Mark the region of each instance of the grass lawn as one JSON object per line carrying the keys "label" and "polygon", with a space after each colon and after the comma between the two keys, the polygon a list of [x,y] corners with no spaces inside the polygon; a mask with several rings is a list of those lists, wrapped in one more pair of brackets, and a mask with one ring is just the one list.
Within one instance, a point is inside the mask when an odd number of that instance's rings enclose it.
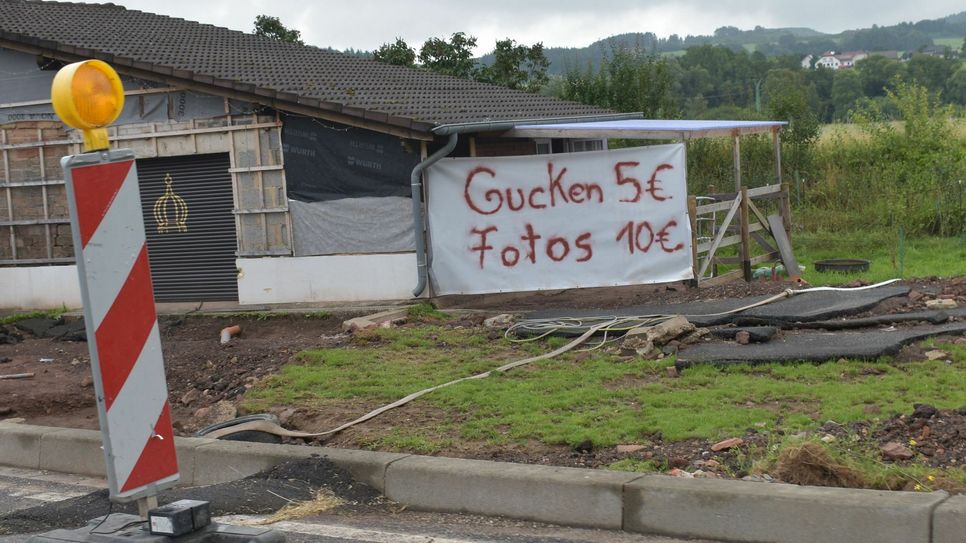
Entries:
{"label": "grass lawn", "polygon": [[[746,467],[773,465],[798,431],[815,432],[829,420],[842,424],[880,420],[911,411],[913,403],[927,403],[946,410],[966,406],[966,345],[933,341],[930,345],[948,351],[950,360],[899,362],[886,358],[874,361],[832,361],[822,364],[769,364],[754,366],[694,366],[673,379],[665,371],[674,359],[652,360],[622,356],[615,350],[575,351],[484,379],[464,382],[419,398],[412,406],[432,414],[428,421],[370,433],[364,447],[433,454],[465,441],[495,447],[538,442],[547,446],[572,446],[589,441],[597,448],[657,441],[714,440],[743,435],[751,429],[769,434],[769,446],[747,452]],[[347,346],[303,351],[296,362],[257,384],[246,396],[246,409],[257,412],[279,406],[295,406],[322,413],[337,407],[362,406],[354,416],[422,389],[559,347],[568,341],[557,337],[523,344],[488,336],[481,328],[454,329],[438,313],[419,305],[411,316],[424,321],[421,325],[377,330],[354,336]],[[794,239],[799,260],[810,268],[804,277],[814,285],[844,283],[860,277],[871,282],[896,277],[893,250],[872,236],[850,241],[824,236],[798,236]],[[909,240],[905,254],[905,276],[966,275],[966,241],[962,238]],[[861,472],[868,485],[893,489],[895,477],[929,478],[936,472],[922,466],[899,467],[879,461],[878,452],[845,439],[835,443],[814,443],[834,458]],[[866,274],[818,274],[811,265],[814,260],[833,257],[862,257],[874,261]],[[654,461],[629,459],[611,465],[611,469],[660,470],[667,468]],[[941,479],[957,481],[950,488],[966,488],[966,470],[950,468],[939,473]]]}
{"label": "grass lawn", "polygon": [[[669,360],[625,360],[601,351],[587,355],[574,352],[486,379],[467,382],[435,392],[421,400],[452,415],[452,425],[459,419],[458,437],[500,444],[536,439],[548,444],[573,445],[588,440],[600,447],[643,441],[658,433],[670,441],[692,438],[718,439],[741,433],[749,427],[773,428],[780,423],[786,431],[810,430],[830,419],[842,423],[867,419],[866,406],[877,405],[883,416],[909,411],[913,402],[928,402],[945,409],[966,405],[966,388],[961,385],[966,365],[966,346],[944,345],[955,356],[952,365],[941,361],[896,365],[882,361],[815,364],[712,367],[698,366],[673,379],[664,376]],[[490,340],[475,332],[428,325],[412,328],[378,330],[351,347],[303,351],[302,364],[291,364],[249,392],[246,406],[253,411],[280,405],[322,407],[342,399],[365,399],[386,403],[429,386],[495,368],[500,364],[559,346],[564,341],[556,339],[517,346],[506,340]],[[421,436],[423,428],[410,428],[411,436]]]}
{"label": "grass lawn", "polygon": [[[798,234],[793,239],[796,257],[801,265],[807,266],[802,278],[814,285],[844,284],[859,278],[873,283],[895,278],[929,277],[933,276],[950,277],[966,275],[966,236],[946,238],[925,238],[905,239],[904,252],[900,252],[898,237],[866,234],[845,237],[833,234]],[[871,261],[869,272],[845,273],[820,273],[815,270],[814,261],[833,258],[859,258]]]}

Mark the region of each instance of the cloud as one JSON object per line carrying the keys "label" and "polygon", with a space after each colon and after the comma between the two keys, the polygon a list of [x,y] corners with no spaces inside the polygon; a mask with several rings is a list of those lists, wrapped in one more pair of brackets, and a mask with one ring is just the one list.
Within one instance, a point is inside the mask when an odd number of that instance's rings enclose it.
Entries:
{"label": "cloud", "polygon": [[461,31],[478,37],[478,54],[488,51],[498,39],[509,37],[527,45],[541,40],[546,46],[582,47],[602,38],[626,32],[653,32],[662,37],[672,34],[709,34],[721,26],[736,26],[740,28],[794,26],[834,33],[849,29],[942,17],[963,10],[962,0],[932,0],[918,3],[895,0],[856,0],[848,3],[838,0],[813,0],[804,4],[799,0],[777,0],[753,2],[745,0],[661,0],[641,1],[599,0],[594,2],[567,0],[546,1],[490,0],[484,3],[438,2],[427,0],[360,0],[353,2],[311,2],[303,0],[151,0],[113,0],[129,8],[174,16],[251,32],[255,15],[266,14],[279,17],[286,26],[300,30],[306,43],[323,47],[364,49],[371,50],[400,36],[416,48],[429,37],[443,37]]}

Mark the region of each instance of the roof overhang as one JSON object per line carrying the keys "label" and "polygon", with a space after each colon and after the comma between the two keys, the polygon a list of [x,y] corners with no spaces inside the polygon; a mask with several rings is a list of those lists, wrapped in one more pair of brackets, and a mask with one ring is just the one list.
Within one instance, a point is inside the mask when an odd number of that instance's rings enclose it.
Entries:
{"label": "roof overhang", "polygon": [[[505,132],[517,128],[522,125],[540,127],[551,125],[563,125],[567,124],[580,125],[591,123],[598,123],[615,122],[629,120],[642,120],[642,113],[604,113],[597,115],[593,115],[562,117],[508,120],[498,120],[464,123],[439,125],[432,129],[433,133],[437,135],[442,135],[493,132]],[[509,136],[505,133],[500,136]]]}
{"label": "roof overhang", "polygon": [[612,138],[641,139],[679,139],[684,140],[709,137],[723,137],[776,132],[788,123],[781,121],[696,120],[639,119],[605,120],[585,122],[541,123],[521,122],[501,135],[508,137],[546,138],[589,138],[593,139]]}

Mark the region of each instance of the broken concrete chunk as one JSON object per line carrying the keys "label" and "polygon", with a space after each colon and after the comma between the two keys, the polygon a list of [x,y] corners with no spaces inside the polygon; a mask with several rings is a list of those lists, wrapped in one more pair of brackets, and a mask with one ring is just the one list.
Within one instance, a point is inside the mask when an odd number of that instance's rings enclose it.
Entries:
{"label": "broken concrete chunk", "polygon": [[949,357],[949,353],[941,350],[930,350],[925,353],[926,358],[931,361],[944,359]]}
{"label": "broken concrete chunk", "polygon": [[739,447],[744,444],[744,439],[735,437],[723,440],[711,446],[711,451],[718,452],[729,449]]}
{"label": "broken concrete chunk", "polygon": [[342,323],[342,328],[344,332],[350,332],[354,333],[359,331],[377,327],[385,322],[396,323],[406,319],[408,312],[407,308],[390,310],[347,320]]}
{"label": "broken concrete chunk", "polygon": [[892,460],[907,460],[912,458],[916,455],[911,449],[900,443],[896,442],[888,442],[880,447],[880,452],[885,459]]}
{"label": "broken concrete chunk", "polygon": [[485,319],[483,323],[485,328],[496,328],[503,329],[507,328],[517,320],[515,315],[504,313],[506,314],[501,314]]}
{"label": "broken concrete chunk", "polygon": [[633,453],[638,452],[646,448],[644,445],[630,444],[623,445],[616,445],[616,453],[629,454]]}
{"label": "broken concrete chunk", "polygon": [[952,299],[937,299],[933,300],[929,300],[925,302],[926,307],[930,309],[954,309],[958,307],[958,305],[956,301]]}
{"label": "broken concrete chunk", "polygon": [[234,419],[237,415],[237,409],[232,403],[226,400],[222,400],[208,407],[203,407],[197,410],[194,414],[197,424],[202,427]]}
{"label": "broken concrete chunk", "polygon": [[646,333],[647,338],[654,343],[663,345],[669,341],[678,337],[695,331],[696,327],[684,317],[680,316],[676,316],[670,319],[652,327]]}
{"label": "broken concrete chunk", "polygon": [[193,388],[187,392],[182,396],[180,400],[183,405],[189,406],[196,401],[201,398],[201,392],[197,389]]}

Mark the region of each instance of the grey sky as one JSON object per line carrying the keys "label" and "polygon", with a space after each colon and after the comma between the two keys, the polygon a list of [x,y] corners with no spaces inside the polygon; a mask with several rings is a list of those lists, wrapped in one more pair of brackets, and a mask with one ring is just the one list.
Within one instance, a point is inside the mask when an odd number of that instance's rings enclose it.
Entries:
{"label": "grey sky", "polygon": [[267,14],[279,17],[286,26],[300,30],[306,43],[313,45],[370,50],[399,36],[417,48],[429,36],[446,36],[461,30],[479,39],[478,55],[491,50],[495,40],[510,37],[527,45],[541,40],[547,46],[585,46],[601,38],[620,33],[651,31],[662,37],[672,34],[711,34],[716,27],[730,25],[749,30],[757,25],[768,27],[798,26],[833,33],[848,29],[943,17],[966,9],[964,0],[754,0],[661,0],[639,1],[597,0],[487,0],[483,2],[435,2],[427,0],[364,0],[348,1],[290,0],[112,0],[129,8],[158,13],[250,32],[255,15]]}

